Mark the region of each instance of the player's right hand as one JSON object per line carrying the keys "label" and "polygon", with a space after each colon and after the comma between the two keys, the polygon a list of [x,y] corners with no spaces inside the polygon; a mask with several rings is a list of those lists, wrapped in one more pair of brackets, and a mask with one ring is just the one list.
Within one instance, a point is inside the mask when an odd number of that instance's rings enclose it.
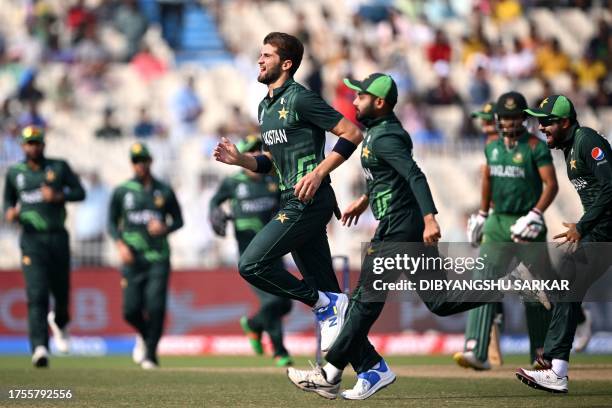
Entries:
{"label": "player's right hand", "polygon": [[18,220],[19,216],[19,207],[15,206],[17,207],[11,207],[6,210],[5,215],[5,220],[9,223],[15,222]]}
{"label": "player's right hand", "polygon": [[118,242],[117,240],[117,248],[119,255],[120,260],[122,264],[127,265],[132,264],[134,261],[134,256],[131,250],[124,242],[119,240]]}
{"label": "player's right hand", "polygon": [[226,226],[228,217],[221,208],[216,207],[212,210],[209,215],[209,220],[212,228],[215,233],[219,236],[224,237],[226,234]]}
{"label": "player's right hand", "polygon": [[216,160],[227,164],[234,165],[240,165],[241,161],[241,155],[235,145],[226,138],[222,137],[220,142],[216,147],[213,152],[213,156]]}
{"label": "player's right hand", "polygon": [[368,198],[366,195],[362,195],[362,196],[351,203],[347,208],[342,215],[340,220],[343,226],[350,227],[353,223],[353,225],[357,225],[358,220],[361,214],[367,209],[368,205]]}
{"label": "player's right hand", "polygon": [[467,225],[467,238],[473,247],[478,247],[481,242],[483,234],[483,228],[488,215],[485,211],[479,210],[478,214],[473,214],[469,217]]}

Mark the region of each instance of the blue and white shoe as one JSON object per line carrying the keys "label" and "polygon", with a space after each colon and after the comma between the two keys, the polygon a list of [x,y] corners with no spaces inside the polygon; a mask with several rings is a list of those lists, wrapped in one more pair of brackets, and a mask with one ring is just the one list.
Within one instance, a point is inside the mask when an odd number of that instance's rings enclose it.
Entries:
{"label": "blue and white shoe", "polygon": [[371,369],[365,372],[358,374],[357,382],[353,389],[343,391],[341,394],[342,398],[352,400],[363,400],[368,398],[380,390],[393,383],[397,376],[392,372],[383,359]]}
{"label": "blue and white shoe", "polygon": [[316,316],[320,326],[321,340],[321,348],[322,352],[327,352],[331,347],[337,338],[344,323],[346,313],[349,301],[347,295],[340,293],[325,292],[326,296],[331,300],[328,305],[315,311]]}

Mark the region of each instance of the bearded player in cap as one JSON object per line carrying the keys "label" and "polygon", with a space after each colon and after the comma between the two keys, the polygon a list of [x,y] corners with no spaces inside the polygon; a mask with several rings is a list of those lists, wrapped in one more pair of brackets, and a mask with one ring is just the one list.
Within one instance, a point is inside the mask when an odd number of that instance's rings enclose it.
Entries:
{"label": "bearded player in cap", "polygon": [[152,158],[146,145],[142,143],[136,143],[130,147],[130,157],[134,173],[134,177],[120,185],[113,191],[109,213],[109,234],[116,244],[121,264],[123,296],[123,315],[125,320],[137,330],[137,336],[132,355],[133,360],[144,369],[154,369],[158,367],[157,346],[162,335],[166,309],[167,290],[170,271],[170,251],[167,236],[182,227],[183,223],[181,211],[174,192],[170,186],[153,177],[151,170]]}
{"label": "bearded player in cap", "polygon": [[[47,367],[49,362],[48,349],[49,336],[47,322],[51,328],[58,351],[65,353],[69,351],[69,341],[67,326],[69,321],[70,261],[69,236],[64,226],[66,215],[65,202],[83,201],[86,195],[78,177],[64,160],[48,158],[44,155],[45,145],[44,129],[34,126],[26,126],[22,132],[22,148],[25,155],[25,161],[9,167],[6,176],[4,195],[4,216],[6,221],[19,223],[22,230],[20,240],[22,256],[22,268],[26,283],[26,292],[28,303],[28,316],[29,336],[32,353],[32,362],[35,367]],[[49,312],[49,294],[53,295],[55,303],[54,311]]]}
{"label": "bearded player in cap", "polygon": [[[234,226],[234,234],[238,244],[239,255],[243,253],[253,238],[272,218],[278,209],[280,196],[278,185],[278,179],[272,175],[259,174],[247,169],[243,170],[223,180],[210,202],[210,222],[215,233],[220,236],[225,236],[227,220],[231,219]],[[252,317],[243,316],[240,320],[241,327],[248,338],[252,348],[257,355],[263,355],[262,337],[263,331],[269,335],[274,351],[275,364],[280,367],[292,365],[293,361],[284,345],[283,336],[282,318],[290,312],[292,303],[290,299],[273,295],[254,287],[254,291],[260,302],[260,309]],[[255,135],[249,135],[237,145],[238,151],[243,154],[254,155],[261,154],[262,141]],[[220,206],[229,199],[231,206],[231,216],[227,215]],[[283,268],[282,259],[278,259],[276,268]]]}
{"label": "bearded player in cap", "polygon": [[[564,95],[551,95],[543,100],[538,108],[526,109],[526,113],[537,118],[539,122],[539,129],[546,137],[548,147],[562,150],[565,158],[567,175],[577,191],[585,212],[577,223],[563,223],[567,230],[553,238],[562,240],[561,244],[574,245],[575,252],[569,251],[559,267],[559,275],[566,276],[567,271],[576,273],[575,279],[583,282],[578,291],[578,298],[560,298],[554,303],[552,319],[547,332],[541,363],[542,369],[536,370],[519,369],[516,374],[519,380],[534,388],[555,393],[568,393],[568,372],[570,352],[581,312],[581,301],[589,286],[609,268],[611,263],[609,254],[589,253],[589,247],[598,247],[595,243],[612,241],[612,166],[609,161],[612,156],[612,150],[608,141],[602,136],[591,128],[580,126],[572,102]],[[588,269],[575,272],[575,266],[579,262],[584,263],[585,257],[588,263]]]}
{"label": "bearded player in cap", "polygon": [[[551,155],[544,142],[528,132],[523,123],[527,117],[524,111],[527,107],[526,99],[519,92],[509,92],[500,96],[487,120],[493,119],[501,136],[489,135],[485,148],[486,164],[483,168],[481,203],[479,213],[471,216],[468,223],[468,239],[475,246],[482,244],[480,255],[487,260],[487,267],[480,278],[487,279],[501,276],[514,257],[542,273],[551,269],[549,254],[545,247],[528,245],[514,246],[499,244],[517,242],[545,242],[547,233],[543,217],[544,212],[552,202],[558,191],[557,181]],[[499,341],[500,305],[491,303],[469,311],[465,335],[464,351],[455,353],[453,358],[460,366],[477,370],[487,370],[492,367],[488,358],[490,349],[492,356],[499,356],[495,362],[501,364]],[[530,342],[530,362],[535,362],[538,354],[542,349],[551,313],[538,303],[525,303],[526,319]]]}
{"label": "bearded player in cap", "polygon": [[[330,173],[350,157],[363,138],[359,129],[315,94],[294,81],[293,77],[301,62],[304,50],[301,41],[286,33],[272,32],[265,37],[258,62],[260,70],[257,81],[268,85],[268,92],[257,109],[265,153],[253,156],[241,153],[224,137],[214,151],[215,159],[227,164],[240,166],[258,173],[266,174],[275,169],[279,176],[279,186],[281,193],[281,204],[278,214],[258,232],[240,257],[239,270],[242,277],[260,290],[278,296],[297,300],[312,308],[321,328],[321,348],[325,351],[333,344],[344,322],[348,299],[341,291],[333,268],[326,227],[333,214],[340,215],[331,185]],[[290,252],[303,276],[301,280],[280,266],[278,260]],[[325,158],[324,151],[326,130],[340,137],[331,153]]]}

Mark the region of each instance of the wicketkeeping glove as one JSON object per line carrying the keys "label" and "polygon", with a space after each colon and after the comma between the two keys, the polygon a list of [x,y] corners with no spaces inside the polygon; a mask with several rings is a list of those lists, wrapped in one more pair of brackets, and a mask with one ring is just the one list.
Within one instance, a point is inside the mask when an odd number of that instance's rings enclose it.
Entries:
{"label": "wicketkeeping glove", "polygon": [[488,214],[487,212],[480,210],[477,214],[473,214],[469,217],[467,225],[467,240],[471,243],[473,247],[478,247],[482,239],[483,231],[483,227],[487,218]]}
{"label": "wicketkeeping glove", "polygon": [[527,215],[521,217],[510,227],[511,237],[514,242],[528,241],[533,240],[540,234],[544,227],[544,220],[541,211],[534,207]]}
{"label": "wicketkeeping glove", "polygon": [[219,236],[224,237],[226,234],[226,229],[227,221],[229,218],[222,209],[217,207],[212,210],[209,215],[209,220],[211,224],[213,231]]}

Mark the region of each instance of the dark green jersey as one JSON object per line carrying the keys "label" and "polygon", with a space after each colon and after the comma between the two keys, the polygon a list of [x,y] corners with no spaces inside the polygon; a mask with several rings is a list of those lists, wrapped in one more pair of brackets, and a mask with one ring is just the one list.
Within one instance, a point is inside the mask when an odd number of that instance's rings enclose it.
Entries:
{"label": "dark green jersey", "polygon": [[606,227],[604,234],[612,239],[612,167],[609,161],[612,157],[612,152],[609,142],[594,130],[587,127],[580,127],[577,123],[571,130],[571,137],[569,146],[563,149],[565,157],[568,177],[578,193],[584,209],[584,214],[576,226],[582,237],[592,231],[595,227]]}
{"label": "dark green jersey", "polygon": [[109,218],[109,232],[114,240],[122,239],[135,253],[140,255],[150,262],[164,261],[170,258],[169,248],[166,235],[158,236],[151,236],[147,230],[147,226],[150,221],[156,219],[166,224],[168,234],[180,228],[183,224],[181,210],[174,193],[171,187],[154,178],[150,186],[145,187],[140,181],[134,178],[118,186],[113,192],[110,205]]}
{"label": "dark green jersey", "polygon": [[20,205],[19,220],[25,232],[39,232],[63,230],[66,214],[64,203],[49,203],[44,201],[41,189],[42,185],[49,185],[54,191],[63,191],[65,201],[82,201],[85,197],[85,192],[78,177],[64,160],[44,158],[39,170],[33,171],[25,161],[14,165],[9,168],[6,177],[4,196],[4,206],[5,212],[8,208]]}
{"label": "dark green jersey", "polygon": [[277,177],[268,175],[254,179],[242,171],[232,176],[225,178],[212,198],[210,204],[211,210],[219,206],[227,200],[231,200],[230,204],[236,237],[239,239],[244,235],[252,238],[272,217],[279,206],[280,195]]}
{"label": "dark green jersey", "polygon": [[512,148],[508,148],[502,138],[495,139],[487,144],[485,148],[486,161],[490,174],[491,198],[494,210],[499,213],[522,215],[526,214],[535,206],[543,191],[543,184],[538,169],[552,164],[552,157],[549,150],[543,141],[525,131],[517,140],[516,145]]}
{"label": "dark green jersey", "polygon": [[[342,115],[329,106],[321,97],[303,87],[291,78],[280,87],[273,90],[273,97],[267,96],[259,103],[258,114],[260,127],[265,150],[270,152],[280,180],[280,187],[282,191],[290,189],[305,175],[311,171],[324,159],[325,131],[333,128],[342,119]],[[325,182],[329,183],[329,176]]]}
{"label": "dark green jersey", "polygon": [[424,215],[437,213],[426,178],[412,157],[412,142],[410,137],[394,114],[371,121],[363,123],[367,126],[367,132],[364,139],[361,152],[361,162],[364,170],[367,183],[369,201],[375,218],[379,220],[390,215],[411,209],[418,209]]}

